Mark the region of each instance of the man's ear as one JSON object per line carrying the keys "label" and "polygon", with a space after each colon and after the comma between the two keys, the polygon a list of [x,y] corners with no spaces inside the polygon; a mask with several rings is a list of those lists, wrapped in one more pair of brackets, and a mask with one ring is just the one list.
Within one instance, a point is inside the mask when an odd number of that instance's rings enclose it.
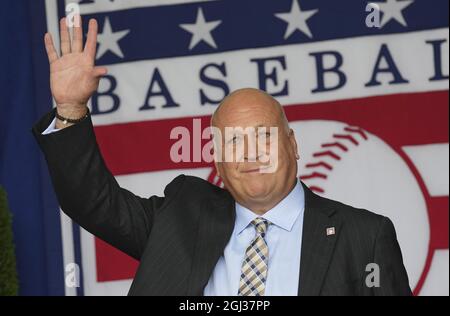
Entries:
{"label": "man's ear", "polygon": [[295,134],[292,128],[291,130],[290,128],[289,133],[289,140],[291,144],[292,148],[294,151],[296,159],[298,160],[300,159],[300,155],[299,154],[297,142],[295,136]]}

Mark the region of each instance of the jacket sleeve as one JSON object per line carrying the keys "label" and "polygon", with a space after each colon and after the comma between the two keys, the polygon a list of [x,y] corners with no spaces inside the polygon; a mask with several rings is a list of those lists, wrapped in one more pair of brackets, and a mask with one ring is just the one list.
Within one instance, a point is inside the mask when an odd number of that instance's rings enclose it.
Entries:
{"label": "jacket sleeve", "polygon": [[398,243],[394,226],[390,219],[384,217],[381,222],[375,243],[374,258],[374,263],[379,264],[380,282],[379,287],[374,287],[374,294],[378,296],[411,296],[412,294],[409,284],[408,276],[403,261],[400,247]]}
{"label": "jacket sleeve", "polygon": [[153,196],[149,198],[141,198],[126,190],[121,188],[105,164],[97,144],[90,116],[81,122],[51,134],[41,135],[53,119],[55,114],[53,110],[47,114],[33,127],[32,131],[45,157],[57,198],[62,210],[77,223],[88,231],[129,255],[139,260],[143,252],[154,221],[155,213],[160,209],[180,190],[185,177],[181,175],[174,179],[164,190],[165,197]]}

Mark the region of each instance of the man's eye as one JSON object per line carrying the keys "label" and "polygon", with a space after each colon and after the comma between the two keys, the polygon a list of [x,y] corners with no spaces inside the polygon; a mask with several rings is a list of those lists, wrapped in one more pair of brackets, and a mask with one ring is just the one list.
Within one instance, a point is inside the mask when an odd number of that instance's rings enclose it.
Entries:
{"label": "man's eye", "polygon": [[229,141],[229,142],[233,144],[235,144],[239,143],[240,139],[239,137],[235,136]]}
{"label": "man's eye", "polygon": [[260,138],[265,137],[267,139],[269,139],[271,136],[270,132],[265,132],[267,133],[263,133],[259,134],[259,137],[262,137]]}

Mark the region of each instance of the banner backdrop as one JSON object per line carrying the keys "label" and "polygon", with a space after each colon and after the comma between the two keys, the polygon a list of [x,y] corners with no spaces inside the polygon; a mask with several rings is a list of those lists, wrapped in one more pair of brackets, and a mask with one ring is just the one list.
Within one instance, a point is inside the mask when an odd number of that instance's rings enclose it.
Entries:
{"label": "banner backdrop", "polygon": [[[175,163],[170,156],[170,148],[179,140],[169,137],[173,128],[182,126],[189,130],[194,140],[209,124],[209,118],[222,98],[232,90],[243,87],[257,87],[273,95],[284,107],[300,148],[299,176],[315,193],[388,216],[394,222],[412,287],[416,295],[449,295],[448,205],[449,185],[448,97],[449,79],[449,45],[448,0],[390,0],[369,2],[358,0],[337,1],[313,0],[89,0],[79,1],[45,0],[33,5],[46,13],[32,18],[38,30],[44,24],[58,42],[58,19],[65,15],[68,3],[77,3],[86,25],[89,18],[97,18],[99,30],[96,64],[107,66],[109,71],[89,104],[99,145],[109,168],[122,186],[141,196],[161,195],[166,184],[180,173],[195,175],[222,186],[211,164],[204,162],[192,152],[189,161]],[[64,275],[76,263],[80,268],[79,287],[65,286],[66,295],[126,294],[138,263],[76,226],[61,212],[60,224],[61,237],[63,263],[59,272]],[[41,67],[32,75],[47,91],[38,93],[37,100],[51,106],[48,94],[48,68]],[[42,34],[34,31],[34,49],[42,49]]]}

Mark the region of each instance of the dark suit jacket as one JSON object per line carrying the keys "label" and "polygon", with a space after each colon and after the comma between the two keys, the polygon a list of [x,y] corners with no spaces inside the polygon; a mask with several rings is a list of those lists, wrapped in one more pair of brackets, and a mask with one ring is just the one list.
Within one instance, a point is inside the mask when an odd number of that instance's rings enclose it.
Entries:
{"label": "dark suit jacket", "polygon": [[[55,116],[52,110],[34,126],[33,132],[45,156],[58,200],[64,212],[88,231],[141,262],[129,292],[130,295],[201,295],[218,260],[223,253],[233,230],[235,218],[234,200],[228,192],[199,178],[180,175],[165,187],[164,197],[152,196],[144,199],[120,187],[105,165],[97,144],[90,117],[75,125],[48,135],[41,135]],[[302,241],[299,287],[298,295],[410,295],[411,291],[393,225],[388,218],[318,196],[305,186],[305,211]],[[380,287],[367,287],[365,282],[367,274],[366,265],[370,263],[377,263],[380,268]],[[335,227],[336,234],[328,236],[325,230],[329,227]]]}

